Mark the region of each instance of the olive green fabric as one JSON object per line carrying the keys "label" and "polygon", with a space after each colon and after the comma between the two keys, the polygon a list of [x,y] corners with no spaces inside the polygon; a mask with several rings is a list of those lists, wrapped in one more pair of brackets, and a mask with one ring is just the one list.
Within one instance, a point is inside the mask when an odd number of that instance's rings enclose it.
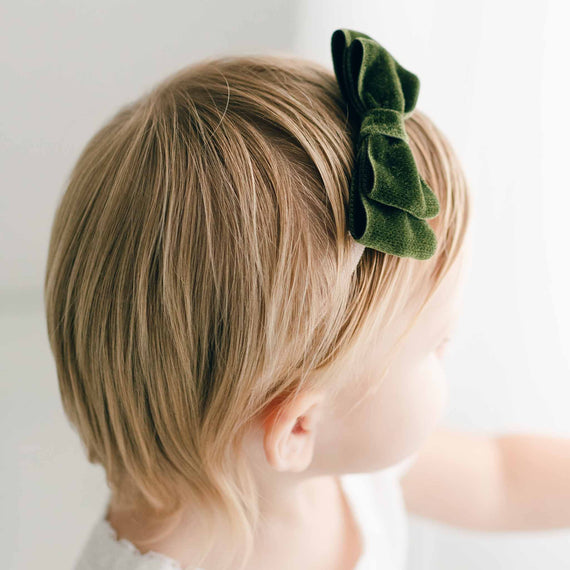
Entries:
{"label": "olive green fabric", "polygon": [[404,127],[404,119],[414,111],[419,92],[420,83],[417,76],[400,66],[392,56],[374,40],[365,34],[346,29],[338,29],[332,34],[331,47],[334,70],[343,98],[347,104],[349,117],[358,121],[360,128],[355,150],[355,159],[351,182],[348,213],[349,231],[356,241],[368,247],[396,256],[428,259],[435,253],[437,242],[434,232],[425,220],[436,216],[439,212],[439,200],[418,172]]}

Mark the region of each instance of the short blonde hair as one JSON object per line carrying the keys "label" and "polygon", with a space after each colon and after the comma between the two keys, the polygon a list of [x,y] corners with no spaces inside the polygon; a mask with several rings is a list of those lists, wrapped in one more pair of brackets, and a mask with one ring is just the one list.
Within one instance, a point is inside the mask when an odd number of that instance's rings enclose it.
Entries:
{"label": "short blonde hair", "polygon": [[186,500],[223,515],[245,544],[250,544],[259,515],[255,485],[239,446],[252,420],[304,389],[319,389],[359,380],[348,372],[376,326],[388,326],[403,305],[419,294],[426,303],[461,249],[469,215],[469,192],[459,161],[440,130],[418,109],[405,121],[410,143],[422,176],[438,196],[442,211],[430,222],[438,237],[438,251],[429,261],[401,258],[366,248],[354,272],[351,265],[355,244],[347,229],[346,213],[356,131],[331,70],[303,58],[270,55],[210,58],[176,72],[138,99],[119,110],[88,142],[71,173],[53,221],[45,281],[47,326],[65,412],[85,445],[89,460],[104,467],[109,485],[122,504],[145,505],[153,515],[173,516]]}

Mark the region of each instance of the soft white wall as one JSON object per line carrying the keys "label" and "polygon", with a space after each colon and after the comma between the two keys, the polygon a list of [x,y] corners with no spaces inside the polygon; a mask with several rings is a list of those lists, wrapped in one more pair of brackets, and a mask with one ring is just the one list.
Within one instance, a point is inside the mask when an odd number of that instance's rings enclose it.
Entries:
{"label": "soft white wall", "polygon": [[[291,3],[284,0],[213,3],[55,0],[48,3],[6,0],[0,10],[0,71],[2,76],[0,134],[1,193],[0,198],[0,323],[0,427],[2,431],[0,484],[0,546],[9,569],[69,568],[107,494],[101,469],[87,464],[80,445],[61,412],[53,363],[45,335],[41,292],[49,226],[67,174],[85,142],[111,113],[168,73],[198,58],[223,51],[290,50],[330,65],[329,34],[335,27],[352,27],[378,38],[404,66],[418,74],[422,84],[418,107],[429,113],[455,146],[467,172],[474,193],[473,234],[473,263],[464,298],[464,314],[448,353],[450,398],[444,422],[454,427],[488,432],[535,431],[570,437],[569,376],[570,307],[566,217],[570,204],[566,174],[569,119],[565,54],[569,51],[564,0],[523,5],[519,2],[482,0],[470,3],[444,0],[398,2],[319,0]],[[485,534],[461,531],[412,518],[410,570],[568,568],[568,530],[542,533]]]}

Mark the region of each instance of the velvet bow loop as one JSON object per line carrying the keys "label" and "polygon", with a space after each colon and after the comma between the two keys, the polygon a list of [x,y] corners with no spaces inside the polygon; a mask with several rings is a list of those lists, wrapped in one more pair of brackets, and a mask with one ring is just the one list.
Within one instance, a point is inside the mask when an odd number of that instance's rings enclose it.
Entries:
{"label": "velvet bow loop", "polygon": [[439,213],[439,204],[437,198],[418,173],[409,144],[402,113],[388,109],[377,108],[369,110],[364,116],[359,132],[358,151],[364,164],[355,177],[358,183],[357,188],[361,194],[389,206],[400,208],[419,218],[431,218]]}
{"label": "velvet bow loop", "polygon": [[335,30],[332,36],[331,45],[334,69],[343,95],[348,104],[361,116],[371,109],[378,108],[390,109],[403,113],[405,119],[414,110],[419,94],[420,83],[417,76],[404,68],[392,57],[390,53],[373,39],[365,34],[347,29]]}

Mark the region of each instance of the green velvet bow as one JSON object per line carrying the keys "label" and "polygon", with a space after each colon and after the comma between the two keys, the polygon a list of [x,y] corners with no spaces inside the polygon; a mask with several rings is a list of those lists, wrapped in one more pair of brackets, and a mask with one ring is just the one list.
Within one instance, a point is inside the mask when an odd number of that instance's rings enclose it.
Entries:
{"label": "green velvet bow", "polygon": [[349,108],[361,121],[351,182],[349,205],[349,231],[356,241],[368,247],[397,256],[428,260],[434,253],[437,245],[436,235],[425,220],[436,216],[440,212],[438,199],[419,173],[411,151],[403,120],[412,113],[416,103],[420,85],[418,77],[400,66],[392,56],[374,40],[365,34],[346,29],[338,29],[332,34],[331,47],[335,74],[343,97]]}

